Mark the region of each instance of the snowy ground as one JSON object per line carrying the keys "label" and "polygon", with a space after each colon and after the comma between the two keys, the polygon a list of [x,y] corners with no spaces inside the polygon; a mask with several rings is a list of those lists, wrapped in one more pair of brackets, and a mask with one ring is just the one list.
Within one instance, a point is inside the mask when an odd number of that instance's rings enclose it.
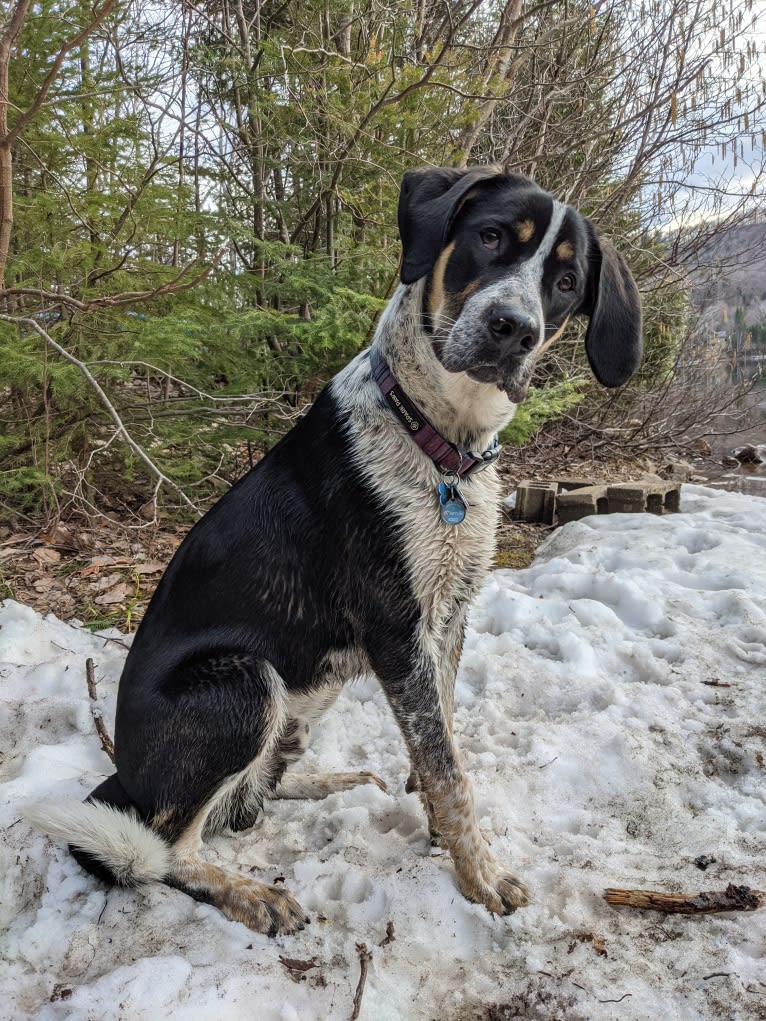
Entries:
{"label": "snowy ground", "polygon": [[[557,531],[529,570],[493,573],[475,606],[458,684],[456,729],[477,796],[482,826],[496,851],[530,886],[534,903],[509,918],[496,918],[459,896],[448,859],[431,852],[417,797],[404,792],[407,764],[401,739],[375,681],[363,680],[348,691],[320,725],[305,760],[306,771],[371,769],[389,781],[389,794],[367,786],[317,802],[272,802],[262,822],[246,836],[214,840],[209,855],[271,881],[281,874],[313,919],[298,936],[269,940],[162,885],[135,891],[107,890],[80,870],[64,849],[35,833],[21,817],[20,805],[44,796],[82,798],[110,769],[94,733],[84,676],[85,657],[94,657],[109,721],[124,648],[8,601],[0,612],[1,786],[0,1017],[47,1019],[256,1019],[260,1021],[331,1021],[349,1018],[359,973],[358,942],[373,951],[360,1017],[369,1021],[465,1021],[478,1019],[723,1021],[766,1018],[766,911],[685,918],[611,908],[601,898],[607,885],[672,890],[722,889],[731,881],[766,890],[766,500],[684,486],[683,513],[674,516],[616,515],[585,519]],[[703,874],[693,861],[701,854],[716,859]],[[315,963],[302,973],[279,957]],[[390,921],[396,940],[380,947]]]}

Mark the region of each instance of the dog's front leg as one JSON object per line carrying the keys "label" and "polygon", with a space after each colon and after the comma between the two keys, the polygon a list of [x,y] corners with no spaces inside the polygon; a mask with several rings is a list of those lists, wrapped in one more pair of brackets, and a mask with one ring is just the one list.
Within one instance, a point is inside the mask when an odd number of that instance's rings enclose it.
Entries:
{"label": "dog's front leg", "polygon": [[381,677],[389,701],[408,747],[421,789],[433,816],[432,822],[453,859],[461,892],[470,900],[484,904],[492,913],[507,914],[528,902],[526,887],[495,859],[478,827],[471,785],[460,763],[451,729],[444,715],[437,682],[437,670],[431,660],[427,658],[417,670],[405,678],[390,680]]}
{"label": "dog's front leg", "polygon": [[[453,728],[454,700],[456,678],[464,641],[467,601],[458,605],[452,616],[439,631],[440,637],[430,644],[441,650],[437,660],[439,698],[443,716],[450,734]],[[405,787],[407,794],[417,790],[428,820],[431,845],[447,848],[435,819],[433,808],[424,789],[417,772],[416,765],[413,761],[413,767]]]}

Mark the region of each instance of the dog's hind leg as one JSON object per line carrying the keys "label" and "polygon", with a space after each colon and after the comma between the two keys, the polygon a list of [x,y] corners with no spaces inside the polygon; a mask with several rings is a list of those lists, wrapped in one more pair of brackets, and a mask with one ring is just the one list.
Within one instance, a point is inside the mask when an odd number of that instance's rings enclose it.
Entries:
{"label": "dog's hind leg", "polygon": [[372,772],[344,772],[325,774],[294,774],[288,773],[283,776],[270,796],[274,799],[320,800],[331,794],[348,790],[360,785],[373,784],[383,791],[387,791],[387,784]]}
{"label": "dog's hind leg", "polygon": [[[282,680],[269,664],[262,662],[249,665],[250,683],[248,687],[234,686],[236,690],[223,692],[204,722],[194,750],[200,765],[199,771],[190,777],[192,793],[200,781],[199,772],[205,772],[205,763],[214,760],[214,746],[228,745],[229,749],[242,748],[238,755],[245,759],[252,756],[243,769],[220,780],[192,816],[187,810],[192,801],[200,805],[199,795],[193,792],[190,799],[181,789],[170,800],[177,808],[164,825],[173,832],[171,865],[164,882],[198,900],[213,905],[229,918],[268,935],[291,933],[303,928],[308,919],[297,901],[283,888],[260,883],[251,878],[208,863],[199,855],[204,835],[228,828],[243,829],[253,824],[266,796],[274,786],[276,753],[284,737],[286,697]],[[185,819],[180,833],[179,811]]]}
{"label": "dog's hind leg", "polygon": [[333,793],[345,791],[360,785],[373,784],[385,791],[387,786],[382,779],[369,772],[345,772],[322,774],[299,774],[285,771],[302,756],[309,742],[312,724],[337,700],[341,687],[333,684],[311,694],[291,697],[287,706],[288,720],[275,754],[274,774],[277,783],[269,795],[272,799],[295,799],[320,800]]}
{"label": "dog's hind leg", "polygon": [[204,808],[178,841],[172,847],[172,862],[164,883],[188,894],[196,900],[215,906],[228,918],[242,923],[251,929],[272,936],[292,933],[302,929],[309,919],[295,898],[284,888],[258,882],[251,878],[206,862],[199,854],[203,831],[210,813],[215,810],[215,804],[209,804]]}
{"label": "dog's hind leg", "polygon": [[137,699],[118,712],[117,743],[118,773],[99,786],[84,803],[37,805],[26,813],[39,828],[70,843],[80,863],[107,881],[127,885],[159,880],[219,909],[228,917],[267,934],[290,933],[304,926],[305,914],[289,892],[204,862],[199,853],[204,833],[223,829],[232,817],[254,819],[267,791],[273,786],[275,754],[284,731],[286,698],[283,681],[269,663],[245,653],[223,652],[184,663],[155,690],[153,712]]}

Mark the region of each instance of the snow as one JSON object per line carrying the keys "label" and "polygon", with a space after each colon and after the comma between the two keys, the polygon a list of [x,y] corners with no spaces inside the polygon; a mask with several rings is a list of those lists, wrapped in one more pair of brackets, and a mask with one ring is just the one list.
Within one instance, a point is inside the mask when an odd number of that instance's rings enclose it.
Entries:
{"label": "snow", "polygon": [[[476,793],[480,822],[497,856],[528,882],[534,902],[508,918],[495,917],[458,894],[448,856],[431,850],[418,797],[403,791],[408,769],[403,744],[376,681],[365,678],[349,688],[319,725],[302,765],[309,772],[368,769],[387,779],[389,794],[368,785],[315,802],[275,801],[252,832],[213,840],[209,857],[269,881],[280,875],[313,919],[297,936],[268,939],[161,884],[130,891],[104,888],[22,818],[23,805],[45,797],[83,798],[111,768],[96,738],[84,676],[85,657],[94,658],[106,722],[110,730],[124,646],[8,601],[0,610],[0,721],[4,756],[0,768],[0,947],[0,1018],[68,1019],[322,1021],[350,1018],[359,972],[358,943],[373,951],[361,1009],[362,1021],[469,1021],[497,1003],[495,1018],[686,1021],[763,1018],[766,993],[766,911],[703,916],[668,916],[608,906],[601,895],[608,886],[690,891],[723,888],[731,882],[766,888],[766,500],[686,485],[678,515],[611,515],[587,518],[556,531],[528,570],[492,573],[473,610],[457,687],[455,731]],[[305,972],[290,971],[279,957],[316,962]],[[716,858],[703,874],[693,861],[701,854]],[[394,941],[380,947],[389,921],[394,922]]]}

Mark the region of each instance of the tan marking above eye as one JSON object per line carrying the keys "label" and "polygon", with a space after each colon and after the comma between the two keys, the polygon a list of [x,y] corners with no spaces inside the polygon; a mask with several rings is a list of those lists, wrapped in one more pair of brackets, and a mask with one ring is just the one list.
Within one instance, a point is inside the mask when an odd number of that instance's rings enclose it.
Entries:
{"label": "tan marking above eye", "polygon": [[563,261],[572,258],[574,254],[574,246],[568,241],[562,241],[556,248],[556,254],[559,259]]}
{"label": "tan marking above eye", "polygon": [[536,226],[532,220],[526,219],[515,224],[515,230],[518,238],[522,243],[526,243],[531,239],[535,232]]}

